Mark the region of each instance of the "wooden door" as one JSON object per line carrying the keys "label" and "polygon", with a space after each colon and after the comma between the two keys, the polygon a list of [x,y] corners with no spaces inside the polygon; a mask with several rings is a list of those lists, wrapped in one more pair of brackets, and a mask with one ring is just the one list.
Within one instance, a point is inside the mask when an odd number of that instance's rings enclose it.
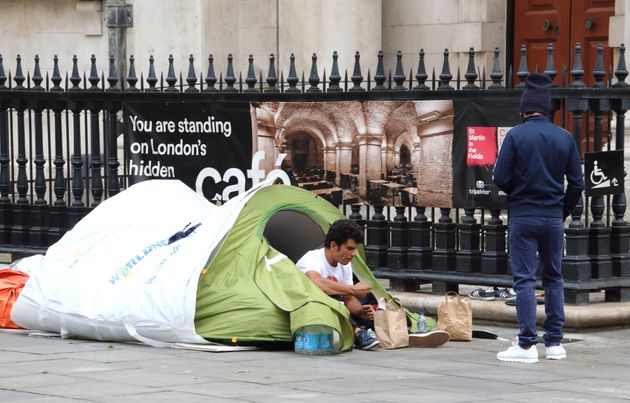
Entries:
{"label": "wooden door", "polygon": [[570,27],[570,0],[515,0],[514,15],[514,54],[513,69],[515,86],[520,81],[515,77],[519,69],[521,45],[525,45],[527,56],[528,72],[537,71],[541,72],[545,71],[547,62],[547,46],[552,43],[554,50],[554,59],[555,67],[558,73],[553,83],[560,85],[560,73],[562,65],[568,65],[568,57],[571,32]]}
{"label": "wooden door", "polygon": [[[551,43],[554,48],[554,60],[555,68],[558,73],[553,83],[557,85],[562,85],[562,71],[571,71],[575,53],[575,43],[580,42],[582,46],[582,64],[585,72],[584,81],[590,86],[594,81],[592,73],[595,65],[597,44],[601,43],[604,47],[604,61],[607,78],[609,69],[612,64],[612,51],[608,46],[608,36],[609,18],[614,15],[614,0],[514,0],[514,58],[513,62],[514,84],[518,84],[517,74],[519,65],[521,45],[525,45],[527,52],[528,71],[545,71],[547,62],[547,46]],[[564,84],[571,83],[571,78],[567,77]]]}
{"label": "wooden door", "polygon": [[[593,72],[596,62],[597,48],[598,44],[604,45],[604,68],[606,72],[606,78],[603,82],[608,83],[609,74],[611,67],[614,72],[613,61],[613,51],[608,46],[609,20],[614,14],[614,0],[572,0],[572,7],[571,30],[571,41],[573,48],[576,42],[582,43],[582,63],[585,73],[584,81],[589,86],[594,83]],[[575,55],[574,51],[571,53],[570,66],[572,66]]]}

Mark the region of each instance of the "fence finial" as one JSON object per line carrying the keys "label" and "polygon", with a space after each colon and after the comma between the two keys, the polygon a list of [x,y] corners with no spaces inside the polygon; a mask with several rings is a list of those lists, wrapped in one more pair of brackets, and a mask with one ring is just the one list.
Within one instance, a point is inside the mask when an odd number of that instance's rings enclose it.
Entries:
{"label": "fence finial", "polygon": [[529,74],[527,62],[527,50],[524,44],[523,44],[520,49],[519,69],[517,73],[517,77],[519,81],[518,87],[525,87],[525,81]]}
{"label": "fence finial", "polygon": [[317,57],[316,53],[312,53],[312,62],[311,69],[308,81],[309,81],[310,86],[307,91],[312,93],[321,92],[321,91],[318,87],[319,82],[319,78],[317,68]]}
{"label": "fence finial", "polygon": [[403,70],[402,58],[403,56],[401,51],[399,50],[396,55],[396,65],[395,72],[393,78],[396,85],[394,89],[396,90],[403,91],[407,89],[404,86],[405,76]]}
{"label": "fence finial", "polygon": [[275,57],[273,53],[271,53],[269,57],[269,69],[266,81],[268,83],[268,87],[266,91],[267,92],[279,92],[279,91],[276,87],[276,85],[278,81],[276,73],[275,61]]}
{"label": "fence finial", "polygon": [[109,60],[109,74],[107,80],[109,84],[109,89],[108,87],[107,91],[113,91],[120,90],[117,88],[118,80],[118,75],[116,69],[115,63],[115,59],[113,55],[110,55]]}
{"label": "fence finial", "polygon": [[133,55],[131,55],[129,59],[129,72],[127,78],[128,87],[127,87],[126,91],[131,92],[135,92],[139,90],[136,88],[136,84],[138,80],[135,69],[135,60]]}
{"label": "fence finial", "polygon": [[78,91],[82,89],[80,87],[79,85],[81,81],[81,78],[78,71],[78,60],[76,55],[73,55],[73,66],[70,81],[72,84],[72,86],[70,90],[74,91]]}
{"label": "fence finial", "polygon": [[426,70],[425,62],[424,57],[425,59],[425,53],[422,47],[419,52],[419,59],[417,72],[415,76],[418,83],[414,88],[414,90],[428,90],[429,88],[425,83],[428,77]]}
{"label": "fence finial", "polygon": [[494,52],[493,63],[492,70],[490,76],[493,83],[489,87],[489,89],[498,89],[502,88],[501,81],[503,77],[503,72],[502,74],[501,67],[499,57],[500,52],[498,47],[495,47]]}
{"label": "fence finial", "polygon": [[586,86],[582,80],[585,73],[582,66],[581,57],[581,46],[580,42],[577,42],[575,48],[575,54],[574,63],[573,67],[571,71],[571,75],[574,81],[568,86],[574,88],[582,88]]}
{"label": "fence finial", "polygon": [[154,59],[153,55],[150,55],[149,60],[149,71],[148,75],[147,80],[146,80],[149,85],[149,88],[145,91],[150,92],[156,92],[159,90],[155,87],[158,81],[155,71],[154,63]]}
{"label": "fence finial", "polygon": [[63,91],[63,88],[59,85],[62,81],[62,76],[61,78],[60,73],[58,65],[58,59],[57,55],[54,55],[53,60],[53,73],[51,79],[52,83],[53,81],[53,87],[49,90],[52,91]]}
{"label": "fence finial", "polygon": [[169,65],[166,79],[164,80],[167,82],[168,86],[164,91],[165,92],[178,92],[177,87],[176,89],[175,85],[177,82],[177,77],[175,76],[174,67],[174,59],[172,54],[170,54],[168,59]]}
{"label": "fence finial", "polygon": [[208,60],[208,68],[206,78],[205,80],[206,84],[206,89],[205,87],[204,92],[213,92],[218,90],[215,88],[215,84],[217,81],[213,65],[213,55],[209,53]]}
{"label": "fence finial", "polygon": [[199,92],[199,91],[196,87],[197,78],[196,75],[194,67],[194,58],[193,54],[189,54],[189,65],[188,72],[186,80],[188,84],[188,88],[184,91],[187,92]]}
{"label": "fence finial", "polygon": [[547,49],[547,60],[546,67],[544,73],[546,75],[550,78],[552,82],[553,82],[557,74],[557,72],[555,68],[554,57],[553,53],[554,49],[553,44],[549,42]]}
{"label": "fence finial", "polygon": [[440,81],[439,83],[438,90],[453,90],[453,87],[449,85],[452,78],[452,75],[450,71],[449,60],[449,53],[448,49],[445,49],[443,54],[444,56],[443,66],[441,74],[439,76]]}
{"label": "fence finial", "polygon": [[236,83],[236,78],[234,74],[233,63],[233,57],[231,53],[229,53],[227,59],[228,63],[227,70],[224,80],[227,85],[227,86],[224,90],[224,91],[229,92],[234,92],[238,90],[234,87],[235,81]]}
{"label": "fence finial", "polygon": [[468,54],[469,54],[469,57],[466,74],[464,75],[468,83],[462,88],[467,89],[479,89],[475,84],[475,80],[477,79],[477,75],[476,71],[474,58],[475,56],[475,52],[473,47],[470,47]]}
{"label": "fence finial", "polygon": [[617,68],[614,74],[618,81],[612,86],[617,87],[623,87],[628,85],[625,82],[626,77],[628,76],[628,72],[626,67],[625,56],[625,46],[622,42],[619,49],[619,58]]}
{"label": "fence finial", "polygon": [[245,91],[248,92],[255,92],[259,91],[255,88],[257,81],[257,79],[255,75],[254,66],[254,58],[252,54],[251,53],[248,57],[248,69],[247,76],[245,80],[246,83],[248,87]]}
{"label": "fence finial", "polygon": [[593,72],[593,77],[595,81],[592,86],[594,88],[601,88],[606,87],[604,80],[606,73],[604,69],[603,52],[603,46],[600,42],[597,46],[596,55],[596,61],[595,66]]}
{"label": "fence finial", "polygon": [[33,90],[38,90],[40,91],[44,89],[41,85],[41,83],[43,80],[41,73],[39,60],[39,56],[36,54],[34,59],[35,63],[34,69],[33,80],[34,84]]}
{"label": "fence finial", "polygon": [[296,93],[301,91],[297,87],[297,83],[299,82],[299,78],[297,76],[295,65],[295,57],[292,52],[290,56],[290,61],[289,74],[286,80],[290,87],[284,92],[291,93]]}
{"label": "fence finial", "polygon": [[386,88],[384,85],[386,78],[384,70],[384,65],[383,60],[384,56],[383,51],[379,50],[377,57],[377,66],[376,71],[374,76],[374,80],[376,84],[373,90],[379,91],[386,90]]}
{"label": "fence finial", "polygon": [[16,87],[15,85],[14,89],[20,90],[24,89],[23,83],[25,79],[22,69],[21,64],[21,56],[18,54],[16,58],[17,65],[16,67],[16,71],[14,76],[14,80],[16,83]]}
{"label": "fence finial", "polygon": [[330,86],[328,88],[327,92],[342,92],[341,88],[339,85],[341,78],[338,67],[338,54],[335,50],[332,55],[333,61],[331,72],[329,78],[330,82]]}
{"label": "fence finial", "polygon": [[98,84],[100,80],[97,69],[96,64],[96,58],[94,54],[92,54],[90,59],[91,63],[90,75],[88,79],[88,80],[91,84],[90,90],[99,90]]}
{"label": "fence finial", "polygon": [[361,86],[361,82],[363,81],[363,77],[361,72],[360,63],[360,55],[359,51],[356,51],[355,56],[355,60],[353,72],[351,79],[354,85],[349,91],[365,91]]}
{"label": "fence finial", "polygon": [[7,78],[5,72],[3,64],[3,58],[1,54],[0,56],[0,89],[5,89],[7,88],[6,85]]}

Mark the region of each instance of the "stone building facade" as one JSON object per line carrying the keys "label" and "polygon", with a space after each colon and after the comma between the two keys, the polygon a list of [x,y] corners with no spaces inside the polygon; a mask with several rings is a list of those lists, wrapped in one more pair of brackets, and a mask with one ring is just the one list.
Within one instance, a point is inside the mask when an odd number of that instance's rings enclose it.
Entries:
{"label": "stone building facade", "polygon": [[[355,51],[360,51],[364,68],[374,72],[378,50],[384,51],[385,71],[393,70],[397,50],[402,52],[406,74],[415,69],[420,49],[424,49],[427,67],[439,73],[442,65],[444,49],[449,49],[452,71],[459,67],[465,72],[469,48],[473,47],[477,53],[478,65],[490,70],[492,53],[496,47],[504,55],[511,47],[509,40],[509,0],[445,0],[438,2],[427,0],[187,0],[0,0],[0,52],[10,66],[16,55],[21,54],[26,68],[32,66],[34,55],[39,54],[44,71],[51,71],[53,54],[59,55],[61,71],[70,69],[72,55],[78,55],[80,69],[88,71],[90,54],[95,54],[100,68],[105,69],[108,55],[114,54],[122,67],[131,55],[135,55],[139,70],[147,71],[149,54],[155,56],[157,70],[166,70],[168,55],[173,54],[177,70],[186,73],[189,54],[195,55],[197,72],[203,72],[207,65],[207,55],[213,54],[217,72],[225,72],[227,55],[231,53],[237,70],[246,71],[248,55],[253,55],[256,72],[267,72],[269,54],[275,54],[279,69],[287,72],[291,53],[295,54],[298,72],[309,71],[313,52],[318,55],[319,71],[330,70],[332,51],[339,53],[340,72],[352,74]],[[608,45],[617,49],[622,43],[630,43],[630,0],[616,0],[614,14],[609,20]],[[511,64],[505,57],[501,63]]]}
{"label": "stone building facade", "polygon": [[[227,55],[233,54],[235,67],[246,72],[248,54],[253,54],[256,72],[267,72],[269,54],[275,54],[280,69],[287,73],[290,53],[295,53],[297,70],[309,72],[313,52],[317,54],[320,72],[330,71],[332,51],[338,51],[341,73],[352,74],[355,51],[360,51],[365,75],[369,67],[374,72],[378,50],[383,50],[386,71],[394,69],[396,51],[402,51],[406,74],[416,67],[419,49],[424,48],[429,73],[433,66],[439,75],[445,47],[451,52],[451,65],[465,68],[470,46],[478,51],[478,63],[490,68],[492,50],[496,47],[503,52],[506,47],[506,0],[447,0],[438,2],[427,0],[196,0],[0,0],[0,51],[10,66],[18,53],[23,57],[25,67],[32,66],[34,55],[39,54],[44,72],[51,70],[53,55],[58,54],[62,71],[70,69],[72,56],[78,55],[80,69],[89,71],[89,56],[95,53],[99,68],[106,69],[107,55],[135,56],[138,70],[148,71],[148,55],[154,54],[157,70],[166,70],[168,55],[173,54],[177,69],[186,73],[189,54],[195,55],[197,72],[203,72],[207,65],[208,54],[213,53],[217,72],[225,72]],[[124,22],[114,16],[119,8],[127,8],[133,19]],[[126,63],[119,61],[123,71]],[[620,16],[626,10],[619,7]]]}

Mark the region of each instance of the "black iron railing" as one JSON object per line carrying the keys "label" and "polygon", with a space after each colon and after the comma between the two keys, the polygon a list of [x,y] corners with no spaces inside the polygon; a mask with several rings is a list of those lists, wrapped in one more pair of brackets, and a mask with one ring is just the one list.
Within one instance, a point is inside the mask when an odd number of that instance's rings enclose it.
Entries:
{"label": "black iron railing", "polygon": [[[467,69],[462,76],[459,68],[454,79],[449,64],[449,51],[445,50],[441,72],[428,74],[424,61],[424,52],[420,49],[416,73],[405,74],[401,52],[397,53],[395,73],[384,72],[382,51],[378,53],[374,76],[368,68],[365,80],[358,51],[352,74],[341,77],[334,52],[329,76],[318,74],[317,56],[313,54],[309,76],[298,77],[293,54],[287,76],[276,71],[274,54],[270,56],[266,78],[255,72],[253,58],[249,57],[246,75],[235,75],[230,54],[225,75],[216,76],[213,55],[208,56],[206,74],[196,75],[193,55],[189,58],[186,78],[176,76],[173,57],[169,57],[167,75],[157,76],[153,57],[149,57],[148,74],[137,76],[134,56],[129,58],[129,70],[122,82],[110,56],[108,74],[99,71],[93,55],[89,75],[79,73],[75,55],[71,73],[62,76],[55,56],[51,76],[42,77],[38,57],[33,72],[24,77],[19,55],[13,74],[6,75],[2,57],[0,61],[0,251],[13,252],[17,255],[46,250],[91,209],[128,186],[125,156],[120,154],[118,139],[122,130],[119,116],[124,101],[190,101],[227,102],[413,100],[473,99],[478,96],[518,98],[528,73],[525,48],[521,48],[521,62],[515,74],[510,66],[505,76],[500,64],[499,51],[495,49],[493,66],[489,75],[475,66],[475,52],[471,47]],[[435,292],[455,289],[461,284],[511,285],[506,238],[507,226],[500,210],[452,209],[433,206],[396,206],[396,216],[384,215],[382,205],[371,206],[351,205],[350,217],[365,224],[368,261],[378,276],[390,278],[395,288],[415,289],[420,282],[432,282]],[[605,289],[607,301],[630,300],[630,230],[624,219],[626,208],[625,193],[609,197],[584,198],[572,213],[566,232],[566,255],[564,261],[567,302],[586,303],[591,291]],[[562,84],[552,91],[554,113],[565,127],[569,128],[580,151],[624,150],[625,113],[630,107],[630,88],[626,83],[625,47],[621,46],[616,68],[603,66],[603,48],[599,45],[594,71],[589,73],[594,83],[587,87],[581,61],[581,46],[576,44],[573,69],[558,73],[553,63],[553,49],[550,44],[544,73]],[[616,124],[614,136],[611,130],[613,119]]]}

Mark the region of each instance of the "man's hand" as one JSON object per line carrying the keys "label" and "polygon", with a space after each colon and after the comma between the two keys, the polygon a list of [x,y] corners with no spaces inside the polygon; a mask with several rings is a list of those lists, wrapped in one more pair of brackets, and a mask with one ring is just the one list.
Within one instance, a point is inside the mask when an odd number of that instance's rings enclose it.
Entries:
{"label": "man's hand", "polygon": [[365,319],[372,321],[374,320],[374,310],[372,306],[370,305],[362,305],[361,307],[361,311],[360,316]]}
{"label": "man's hand", "polygon": [[563,221],[567,221],[566,220],[570,215],[570,211],[565,208],[564,210],[563,208]]}
{"label": "man's hand", "polygon": [[356,283],[352,288],[352,295],[359,299],[363,298],[364,297],[369,293],[371,292],[372,288],[371,286],[361,283]]}

